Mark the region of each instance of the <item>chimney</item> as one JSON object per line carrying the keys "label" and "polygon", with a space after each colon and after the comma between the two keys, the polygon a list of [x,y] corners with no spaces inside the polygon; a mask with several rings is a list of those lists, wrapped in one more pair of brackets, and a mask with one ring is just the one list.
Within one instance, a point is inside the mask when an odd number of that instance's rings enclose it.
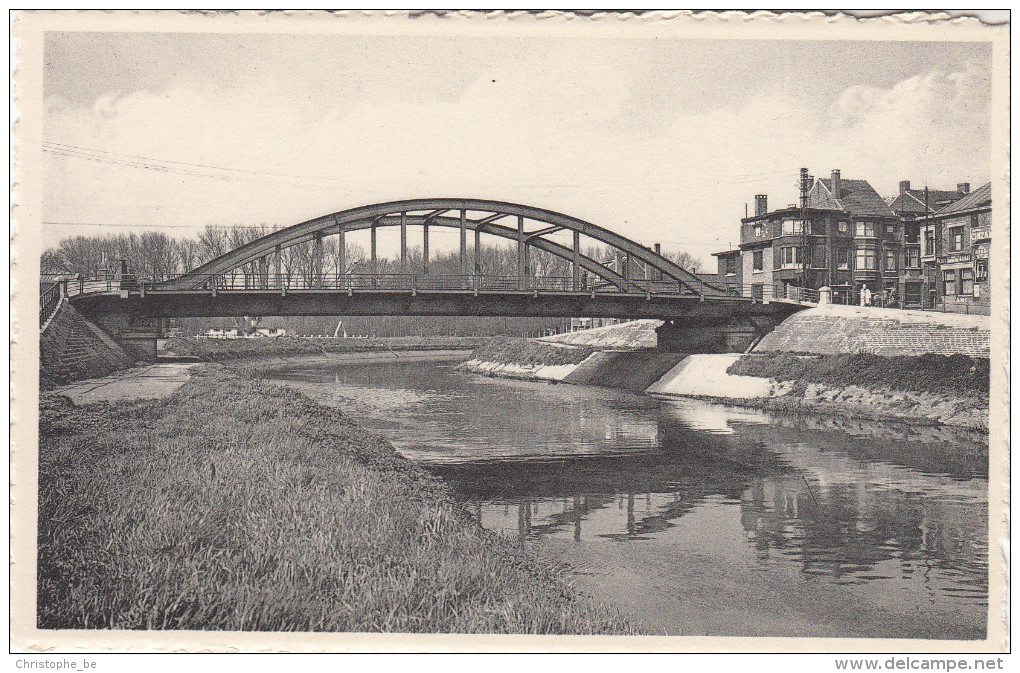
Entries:
{"label": "chimney", "polygon": [[654,252],[658,255],[662,254],[661,253],[661,244],[659,243],[654,243]]}
{"label": "chimney", "polygon": [[834,169],[831,174],[831,179],[832,193],[833,197],[837,199],[841,198],[841,181],[840,170]]}
{"label": "chimney", "polygon": [[902,197],[906,192],[910,190],[910,180],[904,180],[899,182],[899,193]]}
{"label": "chimney", "polygon": [[970,183],[957,183],[957,192],[962,193],[960,194],[965,194],[969,193],[970,189]]}
{"label": "chimney", "polygon": [[767,195],[761,194],[755,196],[755,217],[767,214]]}

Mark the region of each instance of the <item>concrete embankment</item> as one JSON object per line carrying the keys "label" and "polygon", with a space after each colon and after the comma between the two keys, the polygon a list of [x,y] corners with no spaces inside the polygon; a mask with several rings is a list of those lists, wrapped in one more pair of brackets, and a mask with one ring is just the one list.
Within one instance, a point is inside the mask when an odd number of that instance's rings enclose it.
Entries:
{"label": "concrete embankment", "polygon": [[662,397],[693,397],[713,399],[721,402],[784,412],[809,412],[875,420],[945,425],[988,432],[988,397],[978,391],[968,393],[950,390],[906,390],[894,383],[861,385],[834,385],[807,381],[803,378],[783,380],[730,373],[744,356],[736,355],[698,355],[687,358],[645,391],[649,394]]}
{"label": "concrete embankment", "polygon": [[654,348],[656,320],[643,320],[535,340],[507,340],[478,349],[460,369],[480,374],[620,388],[664,397],[679,396],[705,398],[731,404],[793,412],[811,412],[853,418],[949,426],[988,432],[988,352],[990,331],[987,317],[840,306],[831,306],[805,310],[789,318],[755,347],[753,354],[689,355],[662,352]]}

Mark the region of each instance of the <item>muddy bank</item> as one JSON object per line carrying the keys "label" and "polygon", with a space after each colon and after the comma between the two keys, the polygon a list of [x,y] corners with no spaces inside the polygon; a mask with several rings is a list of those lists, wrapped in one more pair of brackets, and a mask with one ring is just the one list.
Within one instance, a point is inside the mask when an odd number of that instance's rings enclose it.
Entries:
{"label": "muddy bank", "polygon": [[484,340],[479,337],[430,336],[423,337],[362,338],[358,337],[340,338],[306,338],[292,337],[219,339],[183,337],[174,337],[169,340],[168,350],[177,356],[193,356],[205,361],[215,361],[307,355],[378,352],[470,350],[480,347]]}
{"label": "muddy bank", "polygon": [[389,350],[342,353],[325,353],[243,357],[222,362],[232,369],[260,375],[273,370],[293,365],[309,365],[320,364],[324,366],[333,366],[339,364],[376,364],[388,362],[457,361],[462,361],[470,355],[470,350],[455,350],[438,349],[434,350],[415,350],[393,351]]}

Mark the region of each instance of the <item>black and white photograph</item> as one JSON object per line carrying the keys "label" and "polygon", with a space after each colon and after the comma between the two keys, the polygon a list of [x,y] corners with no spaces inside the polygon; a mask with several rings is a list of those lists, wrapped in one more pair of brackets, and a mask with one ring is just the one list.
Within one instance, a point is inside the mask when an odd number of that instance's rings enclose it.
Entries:
{"label": "black and white photograph", "polygon": [[557,13],[75,12],[15,12],[12,234],[12,649],[25,652],[77,647],[125,651],[381,651],[1000,652],[1007,650],[1008,354],[1008,28],[965,19],[747,13],[643,16]]}

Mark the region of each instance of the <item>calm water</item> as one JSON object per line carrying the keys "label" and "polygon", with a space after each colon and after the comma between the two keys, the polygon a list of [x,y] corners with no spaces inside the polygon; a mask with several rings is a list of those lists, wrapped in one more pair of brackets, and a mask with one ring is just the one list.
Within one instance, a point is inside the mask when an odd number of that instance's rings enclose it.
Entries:
{"label": "calm water", "polygon": [[354,414],[361,424],[385,435],[400,451],[446,478],[483,524],[576,567],[582,588],[657,631],[733,635],[834,635],[963,638],[983,638],[987,616],[987,450],[952,432],[801,416],[778,416],[691,400],[663,401],[616,390],[491,379],[456,373],[452,363],[417,362],[401,364],[291,366],[268,375]]}

